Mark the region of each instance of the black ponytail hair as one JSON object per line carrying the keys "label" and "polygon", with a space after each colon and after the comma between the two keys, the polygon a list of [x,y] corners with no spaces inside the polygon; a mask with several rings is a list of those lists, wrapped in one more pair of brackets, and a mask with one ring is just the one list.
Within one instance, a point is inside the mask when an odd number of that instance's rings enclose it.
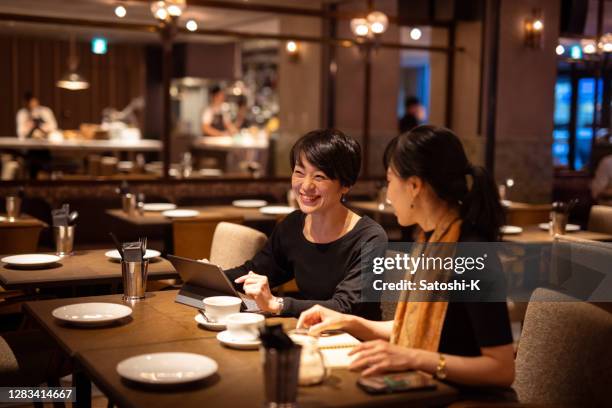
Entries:
{"label": "black ponytail hair", "polygon": [[[439,198],[452,205],[458,206],[463,223],[462,228],[474,233],[488,241],[497,241],[500,237],[500,228],[504,222],[504,215],[495,183],[488,171],[482,167],[472,165],[468,160],[460,140],[450,129],[423,124],[395,138],[387,145],[384,156],[385,169],[391,167],[394,172],[404,180],[412,176],[417,176],[430,185]],[[466,175],[471,175],[472,181],[471,189],[468,185]]]}

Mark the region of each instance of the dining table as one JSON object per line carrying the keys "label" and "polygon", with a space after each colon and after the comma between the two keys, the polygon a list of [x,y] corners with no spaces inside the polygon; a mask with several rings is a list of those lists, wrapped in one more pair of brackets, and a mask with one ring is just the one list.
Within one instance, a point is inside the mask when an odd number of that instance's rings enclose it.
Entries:
{"label": "dining table", "polygon": [[[552,244],[554,237],[550,234],[548,230],[540,228],[539,225],[530,225],[522,228],[522,232],[515,234],[507,234],[503,235],[502,240],[505,242],[510,242],[528,244]],[[612,235],[605,233],[586,230],[578,230],[580,231],[566,232],[567,235],[581,239],[588,240],[605,242],[612,241]]]}
{"label": "dining table", "polygon": [[49,226],[45,222],[22,212],[19,217],[11,218],[4,214],[0,214],[0,253],[25,253],[35,251],[38,245],[41,232]]}
{"label": "dining table", "polygon": [[[91,407],[91,381],[109,398],[109,402],[119,407],[163,407],[174,406],[187,407],[264,406],[264,380],[260,350],[234,350],[221,345],[216,338],[217,333],[200,327],[194,319],[198,313],[197,309],[174,302],[177,291],[149,292],[144,300],[125,303],[120,295],[113,295],[65,299],[44,300],[24,303],[24,311],[33,325],[37,325],[53,339],[73,365],[73,385],[76,389],[76,407]],[[320,385],[300,387],[298,393],[298,405],[306,407],[382,407],[415,405],[444,406],[460,398],[458,389],[437,380],[435,389],[391,394],[369,395],[355,384],[360,374],[341,368],[334,368],[328,378]],[[186,352],[204,355],[216,361],[218,365],[217,373],[204,381],[182,386],[156,388],[150,385],[143,385],[121,378],[116,369],[118,363],[127,358],[157,352]],[[59,307],[82,302],[106,302],[130,305],[133,311],[130,316],[110,326],[83,328],[65,325],[52,316],[53,310]],[[296,318],[268,317],[267,324],[281,323],[286,331],[295,327]]]}
{"label": "dining table", "polygon": [[[47,266],[34,269],[28,269],[20,268],[3,263],[0,267],[0,285],[6,289],[17,289],[31,291],[43,287],[71,287],[84,285],[105,284],[119,284],[123,280],[120,262],[108,258],[105,254],[109,249],[83,250],[76,251],[72,254],[62,257],[58,262]],[[172,279],[179,278],[178,274],[170,262],[163,258],[157,257],[150,260],[148,268],[148,280]]]}
{"label": "dining table", "polygon": [[[269,222],[276,222],[278,216],[264,214],[257,208],[244,208],[231,205],[212,205],[208,206],[192,206],[180,207],[180,209],[186,209],[195,210],[199,212],[198,216],[191,219],[205,219],[208,217],[226,216],[231,217],[243,217],[246,223]],[[141,213],[137,212],[129,214],[121,209],[110,209],[105,212],[116,219],[134,226],[167,226],[172,224],[172,219],[165,216],[161,212],[145,211]]]}

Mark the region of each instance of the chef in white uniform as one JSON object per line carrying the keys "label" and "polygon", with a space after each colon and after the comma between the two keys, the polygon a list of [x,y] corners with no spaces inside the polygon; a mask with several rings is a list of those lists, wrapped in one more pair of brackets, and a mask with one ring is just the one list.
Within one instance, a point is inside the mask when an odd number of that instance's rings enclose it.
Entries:
{"label": "chef in white uniform", "polygon": [[43,137],[52,132],[57,130],[57,123],[52,110],[45,106],[40,105],[39,100],[30,92],[24,93],[24,102],[25,106],[17,112],[16,120],[17,130],[17,138],[24,139],[34,137]]}

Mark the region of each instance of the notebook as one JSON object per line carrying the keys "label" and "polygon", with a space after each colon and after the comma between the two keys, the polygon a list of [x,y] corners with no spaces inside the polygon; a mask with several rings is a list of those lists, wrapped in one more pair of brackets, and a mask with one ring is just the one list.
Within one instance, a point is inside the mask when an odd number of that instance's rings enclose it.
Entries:
{"label": "notebook", "polygon": [[356,357],[347,355],[353,348],[361,343],[358,339],[347,333],[337,334],[338,335],[323,336],[318,338],[318,346],[325,359],[327,366],[331,368],[347,368],[354,359]]}

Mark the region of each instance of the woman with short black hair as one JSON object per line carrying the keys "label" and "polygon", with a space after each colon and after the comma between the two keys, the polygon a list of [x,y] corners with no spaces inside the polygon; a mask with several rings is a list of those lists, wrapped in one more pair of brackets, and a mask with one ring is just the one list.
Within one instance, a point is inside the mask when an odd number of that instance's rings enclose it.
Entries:
{"label": "woman with short black hair", "polygon": [[[382,227],[366,216],[360,217],[343,205],[344,198],[358,178],[361,164],[361,150],[359,144],[352,138],[335,129],[324,129],[309,132],[296,142],[290,153],[290,162],[292,170],[292,188],[300,208],[289,215],[277,225],[266,245],[253,259],[236,268],[226,271],[227,275],[243,286],[244,292],[255,300],[263,311],[279,314],[296,316],[317,303],[342,313],[350,313],[376,320],[380,318],[379,304],[374,302],[362,302],[362,256],[362,244],[372,243],[371,248],[382,248],[388,240]],[[287,282],[295,278],[300,296],[280,298],[272,295],[270,288]]]}

